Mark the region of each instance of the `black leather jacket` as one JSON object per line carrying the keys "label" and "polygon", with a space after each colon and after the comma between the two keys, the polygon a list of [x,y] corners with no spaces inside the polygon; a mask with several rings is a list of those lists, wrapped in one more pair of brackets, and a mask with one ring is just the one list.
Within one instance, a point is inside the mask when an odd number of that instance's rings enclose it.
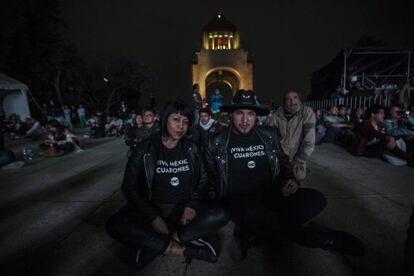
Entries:
{"label": "black leather jacket", "polygon": [[[129,159],[125,170],[123,182],[121,188],[123,194],[127,200],[127,206],[137,211],[151,222],[159,215],[159,210],[151,203],[152,189],[157,158],[161,145],[161,134],[158,132],[148,138],[140,142],[133,150]],[[199,202],[199,196],[200,190],[207,186],[207,175],[204,162],[200,155],[196,145],[188,139],[183,138],[184,147],[188,158],[191,171],[193,175],[191,186],[191,200],[185,205],[192,208],[197,211]]]}
{"label": "black leather jacket", "polygon": [[[209,179],[209,187],[213,189],[212,193],[221,198],[227,196],[228,180],[228,145],[231,132],[236,130],[231,127],[211,137],[208,143],[206,151],[206,162]],[[294,178],[293,170],[288,157],[283,151],[280,144],[280,135],[277,129],[269,129],[256,126],[252,131],[254,131],[265,146],[265,151],[268,158],[272,176],[272,184],[277,185],[282,181],[290,178]]]}

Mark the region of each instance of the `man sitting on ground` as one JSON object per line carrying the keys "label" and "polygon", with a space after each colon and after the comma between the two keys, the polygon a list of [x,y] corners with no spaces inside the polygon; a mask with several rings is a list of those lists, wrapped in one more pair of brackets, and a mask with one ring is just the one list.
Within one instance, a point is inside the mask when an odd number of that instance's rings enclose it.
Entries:
{"label": "man sitting on ground", "polygon": [[284,106],[279,107],[269,120],[269,126],[278,128],[281,135],[281,145],[284,152],[288,157],[292,165],[295,178],[300,181],[306,177],[306,161],[313,152],[315,144],[315,125],[316,121],[315,114],[311,108],[302,104],[299,93],[292,90],[284,94]]}
{"label": "man sitting on ground", "polygon": [[207,171],[211,189],[209,195],[217,199],[223,204],[235,226],[234,231],[233,251],[232,255],[235,260],[241,260],[245,258],[247,249],[252,239],[261,236],[267,240],[284,235],[301,245],[332,250],[345,254],[360,255],[364,254],[364,246],[361,241],[345,232],[321,229],[310,221],[323,210],[326,204],[326,200],[323,194],[313,189],[305,188],[300,188],[294,175],[288,156],[284,153],[280,144],[280,136],[276,128],[268,129],[257,126],[257,116],[267,116],[268,111],[256,105],[253,91],[240,90],[235,94],[232,105],[225,105],[220,108],[222,111],[231,112],[231,126],[211,137],[206,148]]}

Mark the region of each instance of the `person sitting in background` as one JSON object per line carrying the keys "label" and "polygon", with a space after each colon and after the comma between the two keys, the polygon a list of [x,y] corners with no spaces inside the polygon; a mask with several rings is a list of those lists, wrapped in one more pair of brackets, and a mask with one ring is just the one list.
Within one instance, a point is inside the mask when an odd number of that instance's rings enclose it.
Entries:
{"label": "person sitting in background", "polygon": [[408,121],[407,119],[409,126],[409,128],[412,130],[414,130],[414,106],[409,106],[408,108],[409,112],[410,112],[408,116]]}
{"label": "person sitting in background", "polygon": [[230,125],[231,121],[229,113],[227,112],[220,111],[218,119],[218,122],[224,127],[228,127]]}
{"label": "person sitting in background", "polygon": [[362,124],[364,120],[364,110],[361,108],[356,108],[354,112],[351,117],[351,122],[354,127],[353,131],[358,132],[359,128]]}
{"label": "person sitting in background", "polygon": [[90,137],[93,138],[101,138],[105,137],[105,125],[102,120],[102,117],[100,116],[95,115],[95,116],[88,120],[87,123],[87,124],[90,128]]}
{"label": "person sitting in background", "polygon": [[[122,133],[123,126],[123,122],[121,118],[107,116],[107,123],[105,126],[105,128],[107,136],[120,136]],[[108,122],[109,120],[109,124]]]}
{"label": "person sitting in background", "polygon": [[322,113],[320,109],[319,109],[315,111],[316,121],[316,131],[315,136],[316,134],[315,143],[316,145],[321,144],[324,137],[325,137],[326,133],[326,128],[324,124]]}
{"label": "person sitting in background", "polygon": [[132,127],[128,129],[128,130],[125,134],[125,143],[130,147],[134,147],[137,143],[142,141],[137,139],[140,137],[140,133],[138,132],[141,132],[143,127],[144,127],[143,120],[143,118],[141,114],[139,114],[135,116],[135,118],[134,123]]}
{"label": "person sitting in background", "polygon": [[347,108],[347,117],[349,121],[351,121],[353,112],[352,108]]}
{"label": "person sitting in background", "polygon": [[25,134],[24,137],[25,138],[30,138],[33,140],[38,140],[41,138],[44,131],[43,127],[41,126],[40,122],[33,118],[30,118],[30,117],[26,119],[26,125],[28,129]]}
{"label": "person sitting in background", "polygon": [[338,117],[341,118],[344,123],[350,123],[351,119],[349,115],[348,114],[348,110],[346,106],[344,105],[339,105],[338,108]]}
{"label": "person sitting in background", "polygon": [[[125,127],[129,128],[134,126],[135,124],[135,120],[137,115],[135,111],[131,111],[131,113],[129,115],[128,119],[126,121]],[[127,131],[126,128],[125,131]]]}
{"label": "person sitting in background", "polygon": [[42,150],[46,150],[49,157],[60,156],[67,153],[74,151],[75,147],[73,140],[67,138],[64,132],[64,127],[55,118],[49,121],[47,126],[50,133],[44,143],[40,144],[39,146]]}
{"label": "person sitting in background", "polygon": [[221,124],[217,121],[212,118],[211,115],[211,111],[207,108],[202,108],[199,113],[200,121],[196,128],[200,134],[201,141],[199,142],[204,143],[208,142],[209,137],[216,133],[218,133],[222,128]]}
{"label": "person sitting in background", "polygon": [[394,137],[402,149],[406,151],[408,155],[412,154],[414,151],[414,130],[410,129],[409,117],[408,114],[404,114],[400,107],[395,105],[390,108],[389,117],[385,122],[385,129],[388,134]]}
{"label": "person sitting in background", "polygon": [[159,126],[157,122],[156,121],[157,119],[155,110],[149,107],[143,109],[142,114],[143,122],[143,126],[137,134],[136,139],[137,137],[137,141],[141,141],[145,139],[155,132],[159,131]]}
{"label": "person sitting in background", "polygon": [[338,109],[336,106],[332,106],[329,110],[329,114],[328,115],[324,117],[324,122],[326,129],[327,129],[325,139],[324,137],[324,142],[330,143],[334,143],[346,130],[348,130],[352,129],[352,125],[349,123],[345,122],[343,118],[339,116],[338,115]]}
{"label": "person sitting in background", "polygon": [[385,121],[385,128],[387,133],[392,136],[397,137],[397,136],[406,138],[408,136],[414,136],[414,130],[409,129],[409,128],[402,119],[402,111],[400,107],[395,105],[390,108],[389,114],[389,118]]}
{"label": "person sitting in background", "polygon": [[390,135],[386,134],[383,125],[385,114],[384,107],[380,106],[375,106],[367,112],[368,120],[364,121],[364,122],[359,129],[358,136],[359,139],[357,148],[356,149],[356,156],[365,156],[369,158],[382,158],[385,152],[388,151],[397,157],[406,160],[408,166],[414,166],[413,156],[408,154],[399,148],[396,142],[395,138]]}
{"label": "person sitting in background", "polygon": [[25,134],[27,129],[26,125],[22,122],[20,116],[16,114],[12,113],[8,118],[5,123],[5,128],[7,132],[9,132],[13,139],[21,139]]}
{"label": "person sitting in background", "polygon": [[75,152],[80,152],[84,150],[81,148],[80,141],[75,134],[72,133],[68,127],[64,127],[63,130],[63,132],[66,138],[66,142],[75,144],[74,145],[74,148]]}

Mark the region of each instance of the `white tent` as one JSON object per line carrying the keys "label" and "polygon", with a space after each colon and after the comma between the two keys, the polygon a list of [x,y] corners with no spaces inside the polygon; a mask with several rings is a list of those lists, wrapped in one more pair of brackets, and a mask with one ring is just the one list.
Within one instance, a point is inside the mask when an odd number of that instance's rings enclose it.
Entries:
{"label": "white tent", "polygon": [[14,113],[20,115],[21,120],[26,120],[26,118],[31,116],[29,107],[28,98],[28,87],[23,83],[8,76],[4,74],[0,73],[0,98],[4,98],[2,102],[4,112],[7,117]]}

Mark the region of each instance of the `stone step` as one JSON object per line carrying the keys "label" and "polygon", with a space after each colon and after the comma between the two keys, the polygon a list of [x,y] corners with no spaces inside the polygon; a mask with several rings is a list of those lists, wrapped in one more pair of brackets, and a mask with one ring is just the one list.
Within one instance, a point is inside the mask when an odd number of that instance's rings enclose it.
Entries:
{"label": "stone step", "polygon": [[0,177],[1,181],[0,188],[0,208],[13,206],[24,200],[39,200],[39,195],[47,196],[48,190],[60,189],[75,182],[107,161],[117,157],[126,160],[127,147],[123,143],[121,139],[116,139],[98,146],[92,150],[87,150],[78,153],[74,153],[59,157],[46,159],[41,162],[35,162],[18,170],[8,171],[0,171]]}
{"label": "stone step", "polygon": [[[2,204],[0,222],[0,245],[2,249],[0,255],[0,271],[11,272],[15,275],[23,273],[32,273],[31,269],[36,265],[68,236],[72,233],[104,202],[119,189],[126,161],[125,154],[126,149],[118,140],[96,149],[87,156],[75,155],[67,160],[59,160],[58,164],[52,164],[48,167],[44,167],[40,171],[56,170],[56,178],[52,180],[48,178],[42,178],[42,185],[35,185],[37,189],[23,189],[19,195],[6,205]],[[26,181],[26,185],[30,182],[21,175],[19,180],[12,184],[18,184],[22,181]],[[64,170],[60,170],[62,166],[70,169],[73,173],[65,173]],[[73,167],[67,167],[74,162],[78,164]],[[18,266],[21,262],[24,266]],[[90,156],[95,156],[91,160]]]}

